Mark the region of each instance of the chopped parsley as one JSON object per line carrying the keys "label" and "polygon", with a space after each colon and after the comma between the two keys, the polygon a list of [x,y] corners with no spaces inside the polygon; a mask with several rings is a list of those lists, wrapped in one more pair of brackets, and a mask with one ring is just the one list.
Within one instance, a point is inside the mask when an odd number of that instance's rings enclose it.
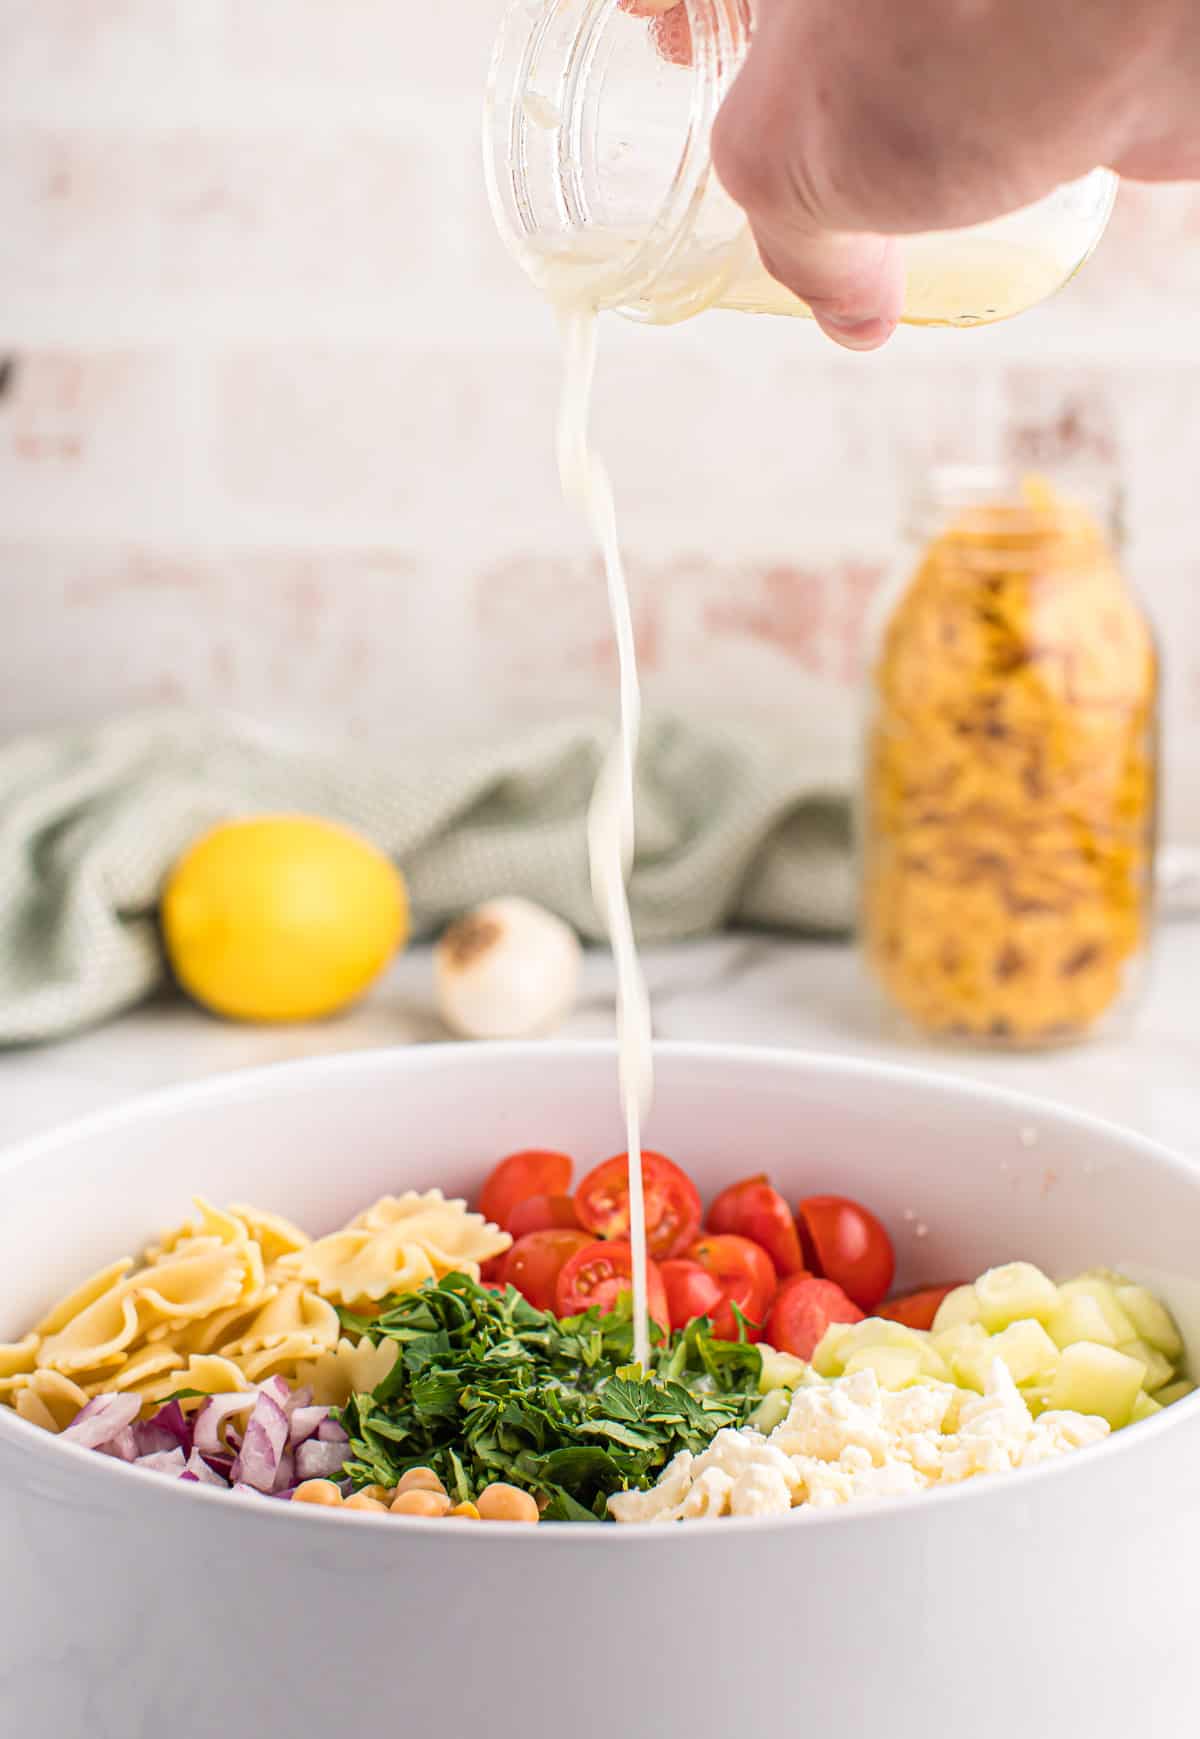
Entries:
{"label": "chopped parsley", "polygon": [[343,1312],[348,1332],[397,1341],[399,1357],[374,1393],[354,1395],[339,1417],[350,1437],[350,1457],[344,1471],[356,1486],[394,1486],[410,1467],[431,1466],[455,1501],[472,1500],[487,1483],[505,1480],[543,1500],[546,1519],[587,1522],[606,1519],[609,1493],[650,1487],[678,1450],[702,1451],[720,1428],[742,1426],[757,1405],[761,1358],[756,1345],[713,1340],[707,1320],[699,1319],[655,1349],[650,1373],[631,1363],[633,1334],[628,1311],[560,1319],[536,1309],[511,1287],[502,1296],[457,1273],[410,1294],[386,1300],[379,1316],[369,1321]]}

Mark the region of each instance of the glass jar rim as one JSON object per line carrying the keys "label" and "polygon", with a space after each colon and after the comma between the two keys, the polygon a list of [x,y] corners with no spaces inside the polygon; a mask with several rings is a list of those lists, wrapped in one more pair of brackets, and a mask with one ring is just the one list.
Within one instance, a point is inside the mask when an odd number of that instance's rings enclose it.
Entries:
{"label": "glass jar rim", "polygon": [[[539,278],[536,239],[539,232],[529,188],[528,166],[536,132],[547,130],[531,102],[533,70],[555,24],[567,10],[575,15],[576,29],[562,80],[568,99],[577,101],[601,34],[618,19],[650,25],[617,0],[508,0],[495,43],[486,89],[484,123],[484,171],[489,200],[497,227],[508,251],[535,281]],[[691,98],[687,125],[665,198],[624,252],[590,262],[584,249],[572,263],[578,299],[638,316],[637,301],[667,277],[714,175],[710,152],[711,127],[743,58],[750,34],[751,0],[683,0],[691,31]],[[675,318],[683,319],[709,305],[721,292],[723,278],[680,297]],[[558,156],[563,169],[570,116],[555,112],[551,130],[559,137]],[[568,262],[568,249],[557,260],[558,269]],[[739,255],[749,231],[738,237]]]}

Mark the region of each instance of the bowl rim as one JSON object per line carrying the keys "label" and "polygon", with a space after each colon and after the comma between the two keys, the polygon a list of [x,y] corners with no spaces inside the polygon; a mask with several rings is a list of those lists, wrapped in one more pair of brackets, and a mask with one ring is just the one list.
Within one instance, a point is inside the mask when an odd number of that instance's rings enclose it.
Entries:
{"label": "bowl rim", "polygon": [[[592,1057],[614,1065],[614,1087],[617,1045],[613,1039],[467,1042],[373,1048],[228,1071],[140,1094],[0,1150],[0,1179],[76,1143],[173,1111],[186,1111],[190,1106],[266,1097],[295,1080],[317,1081],[395,1068],[400,1076],[438,1068],[453,1069],[473,1060],[558,1056]],[[947,1504],[1002,1502],[1017,1476],[1019,1491],[1069,1475],[1080,1454],[1091,1460],[1139,1453],[1139,1447],[1200,1419],[1200,1388],[1159,1414],[1071,1454],[1022,1469],[862,1503],[813,1510],[803,1506],[782,1516],[695,1518],[680,1526],[539,1524],[539,1539],[639,1542],[720,1537],[748,1529],[757,1534],[797,1528],[865,1526]],[[819,1051],[695,1041],[654,1041],[654,1062],[672,1060],[887,1082],[953,1100],[1008,1110],[1028,1123],[1041,1118],[1122,1141],[1145,1160],[1179,1176],[1200,1192],[1200,1166],[1168,1146],[1107,1118],[1034,1095],[921,1067]],[[38,1453],[69,1458],[85,1480],[118,1480],[120,1491],[133,1491],[125,1482],[133,1475],[171,1502],[227,1505],[232,1493],[200,1484],[168,1480],[50,1434],[0,1406],[0,1439],[23,1451],[37,1441]],[[312,1505],[295,1506],[264,1495],[244,1501],[239,1513],[254,1520],[276,1515],[275,1525],[318,1527],[345,1525],[347,1515]],[[441,1519],[405,1518],[405,1526],[446,1541],[479,1539],[479,1529],[446,1529]],[[527,1524],[489,1522],[483,1534],[508,1543],[528,1533]],[[354,1523],[377,1532],[395,1528],[393,1517],[351,1512]]]}

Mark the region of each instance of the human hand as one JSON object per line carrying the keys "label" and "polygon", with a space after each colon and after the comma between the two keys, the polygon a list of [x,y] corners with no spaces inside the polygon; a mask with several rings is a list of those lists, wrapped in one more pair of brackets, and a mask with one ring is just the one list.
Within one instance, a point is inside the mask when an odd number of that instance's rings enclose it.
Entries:
{"label": "human hand", "polygon": [[[1102,163],[1138,179],[1200,179],[1200,20],[1190,0],[965,0],[756,0],[756,29],[747,62],[718,118],[713,141],[714,165],[727,190],[746,209],[766,268],[808,304],[825,332],[848,348],[870,350],[887,341],[901,314],[904,284],[897,236],[985,222],[1031,202]],[[631,0],[631,9],[668,13],[659,0]]]}

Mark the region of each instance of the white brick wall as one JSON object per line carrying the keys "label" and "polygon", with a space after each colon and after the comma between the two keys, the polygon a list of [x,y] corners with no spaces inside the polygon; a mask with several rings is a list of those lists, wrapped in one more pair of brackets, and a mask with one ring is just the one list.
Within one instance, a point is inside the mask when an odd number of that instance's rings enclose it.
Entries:
{"label": "white brick wall", "polygon": [[[551,443],[558,365],[554,325],[494,239],[479,172],[479,96],[499,0],[42,0],[7,0],[0,18],[0,355],[12,361],[0,406],[0,603],[6,625],[0,732],[168,697],[346,728],[388,745],[415,731],[464,731],[537,708],[611,708],[613,672],[599,578],[587,544],[557,498]],[[1169,820],[1175,835],[1200,839],[1200,552],[1194,473],[1200,428],[1200,191],[1127,191],[1101,256],[1054,305],[1009,326],[972,334],[906,334],[880,359],[836,355],[807,324],[712,315],[673,332],[607,328],[595,423],[616,475],[648,680],[660,697],[772,711],[780,730],[820,730],[845,745],[863,618],[893,551],[908,467],[922,459],[1006,454],[1036,463],[1083,456],[1120,466],[1130,492],[1130,569],[1143,586],[1168,646]]]}

